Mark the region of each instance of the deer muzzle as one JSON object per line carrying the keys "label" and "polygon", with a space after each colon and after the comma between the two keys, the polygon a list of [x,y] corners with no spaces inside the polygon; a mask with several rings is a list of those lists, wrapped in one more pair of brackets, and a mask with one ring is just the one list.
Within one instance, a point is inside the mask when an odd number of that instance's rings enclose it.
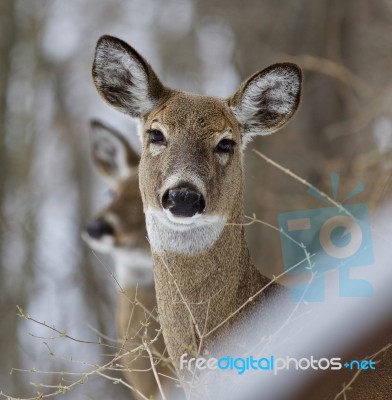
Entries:
{"label": "deer muzzle", "polygon": [[85,230],[90,237],[94,239],[100,239],[104,236],[107,235],[111,236],[114,235],[114,230],[112,226],[107,222],[102,219],[98,218],[100,219],[96,219],[88,221],[85,226]]}

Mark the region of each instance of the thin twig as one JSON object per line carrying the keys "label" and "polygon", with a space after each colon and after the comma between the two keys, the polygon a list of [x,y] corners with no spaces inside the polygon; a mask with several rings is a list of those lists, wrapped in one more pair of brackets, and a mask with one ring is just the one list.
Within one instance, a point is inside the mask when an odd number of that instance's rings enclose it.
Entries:
{"label": "thin twig", "polygon": [[[104,268],[114,280],[119,289],[119,292],[126,297],[127,300],[132,304],[132,300],[127,296],[126,295],[126,290],[124,290],[112,271],[111,270],[111,269],[106,266],[102,259],[95,251],[91,249],[92,254],[95,256],[98,261]],[[136,305],[138,305],[152,318],[156,321],[159,322],[156,316],[154,316],[138,299]]]}
{"label": "thin twig", "polygon": [[[346,391],[351,388],[352,383],[355,381],[363,370],[359,369],[348,383],[344,385],[342,390],[335,396],[334,400],[338,400],[338,399],[342,394],[344,397],[345,400],[346,398]],[[365,357],[365,359],[372,359],[376,357],[380,354],[386,351],[390,348],[392,347],[392,343],[389,343],[389,344],[385,346],[380,350],[372,355]]]}
{"label": "thin twig", "polygon": [[261,289],[251,296],[239,307],[220,323],[209,331],[204,337],[205,339],[217,330],[231,319],[250,303],[270,286],[280,279],[280,278],[296,268],[300,265],[306,260],[310,265],[310,258],[314,256],[314,254],[311,255],[307,253],[306,257],[298,263],[294,265],[290,268],[286,270],[272,279],[269,283],[262,287]]}
{"label": "thin twig", "polygon": [[32,317],[28,314],[25,314],[23,310],[20,306],[17,306],[18,312],[18,316],[32,322],[36,323],[36,324],[47,328],[59,334],[59,336],[47,338],[41,337],[31,334],[31,336],[46,340],[64,338],[66,338],[78,343],[88,344],[92,344],[102,346],[108,347],[114,349],[119,349],[114,346],[102,343],[101,341],[90,341],[86,340],[78,339],[67,334],[66,331],[61,331],[53,326],[48,325],[46,322],[42,322]]}
{"label": "thin twig", "polygon": [[301,177],[294,173],[289,169],[285,168],[268,157],[256,149],[252,149],[252,151],[267,162],[283,172],[304,185],[320,194],[323,198],[343,212],[347,213],[342,204],[336,201],[328,195],[321,191]]}
{"label": "thin twig", "polygon": [[143,400],[150,400],[145,395],[131,385],[121,379],[113,377],[110,376],[100,371],[97,371],[96,374],[101,376],[116,383],[120,383],[126,387],[137,393]]}
{"label": "thin twig", "polygon": [[162,400],[166,400],[166,398],[158,375],[155,367],[155,363],[153,357],[153,356],[149,347],[145,340],[143,340],[143,345],[149,356],[150,361],[153,373],[159,390]]}

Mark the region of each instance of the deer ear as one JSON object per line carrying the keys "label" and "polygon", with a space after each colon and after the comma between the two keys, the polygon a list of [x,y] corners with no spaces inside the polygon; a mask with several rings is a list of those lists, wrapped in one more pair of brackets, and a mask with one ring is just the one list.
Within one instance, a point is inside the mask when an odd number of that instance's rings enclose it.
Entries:
{"label": "deer ear", "polygon": [[94,163],[102,175],[113,181],[125,179],[137,172],[137,167],[140,157],[130,146],[121,134],[119,134],[116,130],[97,120],[93,120],[90,124],[91,129],[91,146],[92,156]]}
{"label": "deer ear", "polygon": [[301,70],[297,65],[290,63],[282,63],[272,65],[263,70],[258,72],[245,81],[240,87],[238,91],[228,100],[229,105],[238,121],[243,127],[243,140],[244,146],[254,135],[264,135],[272,133],[282,127],[290,118],[294,113],[298,107],[300,99],[302,76]]}
{"label": "deer ear", "polygon": [[92,71],[93,80],[98,91],[104,99],[111,105],[120,111],[135,117],[140,118],[147,114],[157,105],[160,100],[168,91],[161,83],[150,66],[133,48],[123,41],[114,37],[108,36],[102,36],[97,43]]}

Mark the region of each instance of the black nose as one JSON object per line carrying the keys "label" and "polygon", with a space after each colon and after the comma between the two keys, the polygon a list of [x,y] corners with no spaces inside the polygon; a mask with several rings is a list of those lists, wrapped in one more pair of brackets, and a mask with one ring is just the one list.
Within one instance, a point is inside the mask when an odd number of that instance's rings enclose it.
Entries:
{"label": "black nose", "polygon": [[180,187],[182,188],[171,189],[167,190],[164,195],[162,199],[162,204],[164,208],[169,210],[173,215],[183,217],[191,217],[198,213],[202,213],[205,207],[205,201],[202,195],[196,191],[187,187]]}
{"label": "black nose", "polygon": [[108,223],[102,219],[95,219],[87,222],[85,226],[85,229],[89,236],[95,239],[100,239],[102,236],[107,235],[114,235],[114,231],[112,226]]}

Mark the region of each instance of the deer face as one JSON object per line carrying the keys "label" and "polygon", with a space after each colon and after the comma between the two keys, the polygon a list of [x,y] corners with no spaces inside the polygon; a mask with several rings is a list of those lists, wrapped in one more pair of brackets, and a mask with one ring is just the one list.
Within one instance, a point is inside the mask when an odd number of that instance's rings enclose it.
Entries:
{"label": "deer face", "polygon": [[227,100],[175,91],[164,87],[146,61],[129,46],[118,39],[106,36],[98,41],[93,69],[93,79],[103,98],[116,108],[141,120],[143,148],[140,165],[140,186],[150,242],[155,251],[169,251],[191,254],[203,251],[216,241],[227,222],[235,222],[236,209],[242,209],[243,174],[242,151],[252,135],[271,133],[284,125],[298,107],[300,93],[301,75],[299,68],[292,64],[277,64],[257,73],[244,82],[235,95]]}
{"label": "deer face", "polygon": [[110,202],[106,207],[91,218],[86,224],[83,236],[91,247],[96,250],[103,253],[112,253],[120,249],[124,250],[145,247],[142,243],[146,242],[144,228],[145,225],[143,216],[142,203],[138,186],[138,180],[133,177],[119,183],[110,193],[112,197]]}
{"label": "deer face", "polygon": [[164,225],[168,230],[184,232],[208,231],[208,237],[219,233],[230,216],[231,211],[237,198],[241,196],[242,165],[241,154],[241,139],[238,124],[224,101],[200,96],[179,93],[175,93],[166,102],[148,115],[144,124],[143,135],[143,155],[140,167],[141,189],[148,225]]}
{"label": "deer face", "polygon": [[98,121],[94,121],[91,126],[91,147],[94,164],[103,177],[110,181],[112,188],[111,192],[112,198],[109,204],[86,223],[82,236],[91,248],[102,253],[109,253],[115,258],[118,277],[122,284],[127,284],[137,282],[142,283],[146,279],[151,283],[151,273],[152,262],[146,235],[142,204],[138,183],[137,168],[139,157],[128,144],[123,137],[111,128],[104,125]]}

